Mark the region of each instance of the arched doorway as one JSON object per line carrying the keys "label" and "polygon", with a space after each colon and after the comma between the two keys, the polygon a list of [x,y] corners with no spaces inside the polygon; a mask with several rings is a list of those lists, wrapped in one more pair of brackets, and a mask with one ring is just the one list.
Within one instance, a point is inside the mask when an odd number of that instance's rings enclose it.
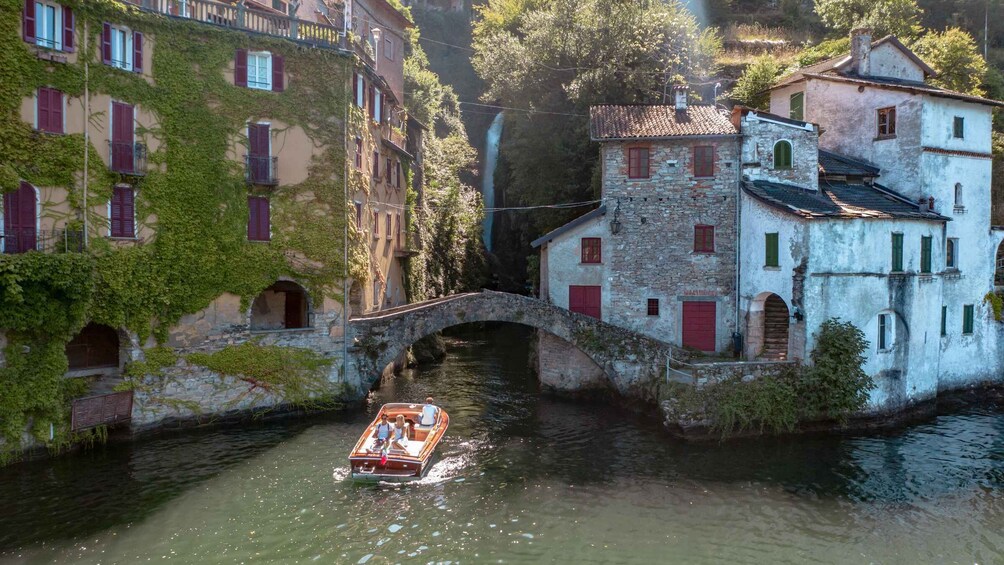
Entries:
{"label": "arched doorway", "polygon": [[69,365],[68,369],[72,372],[105,369],[118,369],[120,348],[119,335],[115,329],[101,324],[89,323],[66,345],[65,351]]}
{"label": "arched doorway", "polygon": [[251,331],[263,331],[306,328],[310,327],[310,311],[309,298],[304,288],[292,281],[278,281],[263,291],[252,303],[250,325]]}
{"label": "arched doorway", "polygon": [[777,294],[770,294],[764,302],[764,316],[763,345],[761,357],[765,359],[776,360],[786,360],[788,356],[789,326],[789,310],[784,301]]}
{"label": "arched doorway", "polygon": [[18,190],[3,194],[3,252],[10,254],[22,253],[35,249],[37,234],[37,215],[38,199],[35,189],[29,184],[22,181]]}

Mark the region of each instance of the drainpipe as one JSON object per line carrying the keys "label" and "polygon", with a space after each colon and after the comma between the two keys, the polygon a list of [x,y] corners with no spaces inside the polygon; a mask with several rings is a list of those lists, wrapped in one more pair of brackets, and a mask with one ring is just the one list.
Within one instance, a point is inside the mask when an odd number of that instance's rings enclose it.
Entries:
{"label": "drainpipe", "polygon": [[82,202],[83,200],[83,243],[84,249],[88,248],[89,233],[88,212],[88,183],[89,145],[89,118],[90,114],[89,95],[89,77],[88,44],[89,35],[88,28],[88,20],[84,18],[84,30],[82,50],[80,54],[84,60],[84,73],[85,77],[84,88],[84,158]]}
{"label": "drainpipe", "polygon": [[[343,187],[345,211],[343,219],[344,223],[343,238],[343,267],[344,271],[343,286],[343,351],[342,381],[348,380],[348,337],[349,293],[348,248],[348,179],[349,172],[348,165],[348,143],[347,139],[348,131],[349,109],[348,99],[349,95],[348,87],[343,80],[344,101],[343,132],[343,150],[346,156],[343,166]],[[351,57],[346,59],[346,78],[348,75],[348,68],[351,63]]]}
{"label": "drainpipe", "polygon": [[[740,130],[740,134],[737,140],[737,155],[738,157],[736,167],[737,172],[736,213],[736,240],[735,261],[735,291],[736,295],[735,302],[735,333],[740,333],[741,271],[741,239],[742,235],[741,226],[741,195],[742,191],[741,187],[742,179],[742,134]],[[742,351],[737,352],[741,355]]]}

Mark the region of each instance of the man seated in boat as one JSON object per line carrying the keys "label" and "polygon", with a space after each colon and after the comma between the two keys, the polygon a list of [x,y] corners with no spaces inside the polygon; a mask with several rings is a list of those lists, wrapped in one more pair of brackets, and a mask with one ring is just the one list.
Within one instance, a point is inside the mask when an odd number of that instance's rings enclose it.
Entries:
{"label": "man seated in boat", "polygon": [[433,404],[434,400],[431,396],[427,397],[425,405],[423,407],[419,422],[419,425],[425,427],[430,427],[434,425],[438,416],[439,408]]}
{"label": "man seated in boat", "polygon": [[395,449],[406,450],[408,441],[409,429],[409,425],[406,421],[404,415],[398,415],[392,430],[393,440],[392,438],[391,447]]}
{"label": "man seated in boat", "polygon": [[392,427],[388,420],[388,415],[383,414],[380,421],[375,428],[375,434],[376,440],[373,445],[374,450],[381,447],[389,440],[392,431]]}

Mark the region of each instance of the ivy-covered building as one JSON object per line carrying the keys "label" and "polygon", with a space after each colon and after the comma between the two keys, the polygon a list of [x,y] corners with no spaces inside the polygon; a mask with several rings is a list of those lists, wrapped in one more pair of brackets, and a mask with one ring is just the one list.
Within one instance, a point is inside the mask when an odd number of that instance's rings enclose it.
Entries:
{"label": "ivy-covered building", "polygon": [[[40,441],[58,445],[101,422],[130,417],[138,427],[167,419],[253,408],[328,395],[344,373],[343,327],[351,314],[405,303],[403,260],[409,256],[405,208],[417,158],[408,148],[403,86],[404,40],[412,23],[387,0],[353,0],[348,15],[344,4],[324,2],[326,16],[244,0],[0,0],[0,352],[0,442],[15,446],[25,429]],[[401,42],[393,51],[374,51],[374,34],[358,34],[360,25]],[[121,394],[71,408],[71,398],[114,392]]]}

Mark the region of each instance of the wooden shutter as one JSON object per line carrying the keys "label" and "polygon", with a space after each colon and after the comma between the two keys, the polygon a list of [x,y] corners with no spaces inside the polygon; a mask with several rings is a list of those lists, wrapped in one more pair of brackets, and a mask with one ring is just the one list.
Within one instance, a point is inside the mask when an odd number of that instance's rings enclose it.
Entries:
{"label": "wooden shutter", "polygon": [[358,105],[359,95],[359,76],[357,72],[353,72],[352,78],[353,98],[353,103]]}
{"label": "wooden shutter", "polygon": [[765,239],[766,250],[765,251],[765,266],[772,267],[778,267],[779,265],[778,233],[767,233]]}
{"label": "wooden shutter", "polygon": [[268,241],[270,238],[270,212],[268,199],[264,197],[248,196],[249,213],[248,232],[248,239],[254,241]]}
{"label": "wooden shutter", "polygon": [[714,177],[714,146],[695,146],[693,150],[693,172],[695,177]]}
{"label": "wooden shutter", "polygon": [[134,109],[131,105],[113,102],[112,107],[112,168],[117,171],[130,172],[134,171]]}
{"label": "wooden shutter", "polygon": [[272,54],[272,90],[276,92],[280,92],[284,91],[284,57]]}
{"label": "wooden shutter", "polygon": [[596,318],[601,320],[601,297],[602,295],[600,286],[589,286],[569,285],[569,310],[578,313]]}
{"label": "wooden shutter", "polygon": [[103,24],[102,37],[102,59],[104,64],[112,64],[112,33],[111,25],[107,22]]}
{"label": "wooden shutter", "polygon": [[122,193],[122,223],[123,237],[135,238],[135,214],[134,189],[127,187],[123,187],[119,189]]}
{"label": "wooden shutter", "polygon": [[63,105],[62,92],[54,89],[48,89],[49,109],[49,121],[47,131],[54,133],[63,133]]}
{"label": "wooden shutter", "polygon": [[63,51],[70,52],[75,52],[74,36],[75,23],[73,10],[69,7],[65,6],[63,8],[63,43],[62,41]]}
{"label": "wooden shutter", "polygon": [[368,101],[368,105],[369,117],[374,120],[375,114],[375,101],[376,91],[375,87],[371,84],[369,88],[368,94],[369,96]]}
{"label": "wooden shutter", "polygon": [[923,236],[921,243],[921,273],[930,273],[932,270],[932,238],[929,236]]}
{"label": "wooden shutter", "polygon": [[121,237],[122,229],[122,194],[119,187],[114,187],[111,201],[110,220],[111,226],[110,231],[111,237]]}
{"label": "wooden shutter", "polygon": [[683,329],[683,347],[691,347],[703,351],[715,351],[716,331],[716,303],[709,301],[688,301],[683,303],[683,315],[682,319]]}
{"label": "wooden shutter", "polygon": [[397,171],[397,181],[396,186],[401,189],[402,186],[403,178],[403,169],[402,165],[399,160],[396,165]]}
{"label": "wooden shutter", "polygon": [[895,233],[892,236],[892,271],[896,272],[903,271],[903,234]]}
{"label": "wooden shutter", "polygon": [[234,80],[236,86],[247,87],[248,71],[248,53],[246,49],[236,49],[235,62]]}
{"label": "wooden shutter", "polygon": [[22,17],[23,23],[23,38],[25,42],[32,43],[36,43],[36,13],[35,0],[24,0],[24,8]]}
{"label": "wooden shutter", "polygon": [[3,207],[4,219],[3,232],[4,236],[3,243],[5,253],[21,253],[35,248],[36,230],[36,213],[37,201],[34,189],[30,184],[22,181],[18,190],[3,194]]}
{"label": "wooden shutter", "polygon": [[37,118],[37,129],[41,131],[49,131],[50,123],[50,109],[51,97],[49,93],[50,89],[42,87],[38,89],[36,98],[37,102],[36,110]]}
{"label": "wooden shutter", "polygon": [[143,69],[143,34],[139,32],[133,32],[133,72],[142,73]]}
{"label": "wooden shutter", "polygon": [[268,157],[270,153],[269,148],[269,124],[249,124],[248,130],[249,132],[249,151],[251,156],[256,157]]}

